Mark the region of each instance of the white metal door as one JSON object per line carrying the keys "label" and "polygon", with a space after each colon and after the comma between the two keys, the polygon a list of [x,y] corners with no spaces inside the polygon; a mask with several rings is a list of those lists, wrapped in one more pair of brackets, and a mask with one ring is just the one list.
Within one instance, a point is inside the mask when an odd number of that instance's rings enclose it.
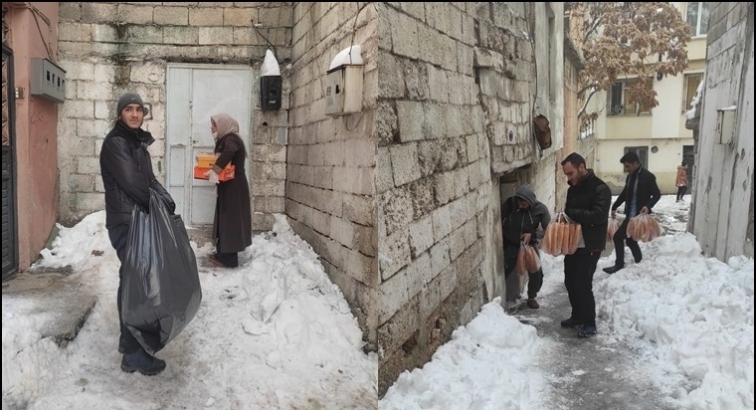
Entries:
{"label": "white metal door", "polygon": [[[168,148],[166,157],[168,189],[176,202],[176,212],[183,215],[186,223],[191,226],[199,226],[212,224],[216,197],[215,187],[207,181],[193,179],[193,170],[196,154],[203,152],[213,152],[214,144],[210,129],[210,115],[225,113],[231,116],[239,122],[240,133],[249,154],[251,143],[250,139],[252,110],[253,74],[250,68],[242,67],[207,65],[187,65],[177,64],[168,66],[167,79],[167,112],[166,143]],[[248,155],[246,169],[248,180],[250,168]]]}

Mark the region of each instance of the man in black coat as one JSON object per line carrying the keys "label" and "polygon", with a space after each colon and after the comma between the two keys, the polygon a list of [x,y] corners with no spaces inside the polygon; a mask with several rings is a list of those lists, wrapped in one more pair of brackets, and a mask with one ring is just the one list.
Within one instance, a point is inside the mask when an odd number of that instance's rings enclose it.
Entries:
{"label": "man in black coat", "polygon": [[156,191],[171,213],[175,211],[175,203],[163,186],[158,182],[153,172],[150,155],[146,148],[155,141],[150,133],[141,129],[146,111],[142,100],[137,94],[127,93],[120,97],[117,106],[117,120],[115,126],[108,134],[103,143],[100,156],[101,173],[105,190],[106,225],[111,243],[121,263],[117,299],[120,327],[119,352],[123,353],[121,370],[131,373],[137,371],[146,375],[154,375],[160,373],[166,366],[165,362],[150,355],[144,350],[122,321],[121,316],[124,271],[123,264],[127,251],[127,243],[132,211],[136,205],[149,210],[150,188]]}
{"label": "man in black coat", "polygon": [[592,283],[597,264],[606,243],[609,210],[611,202],[611,192],[608,186],[587,167],[584,158],[576,153],[571,153],[561,164],[569,185],[564,213],[573,221],[581,225],[582,239],[577,251],[573,254],[564,256],[565,284],[572,309],[571,317],[562,321],[560,326],[568,328],[578,327],[578,337],[585,338],[595,335],[597,331],[596,326],[595,300],[592,289]]}
{"label": "man in black coat", "polygon": [[603,269],[607,274],[612,274],[624,268],[624,261],[625,251],[624,246],[626,242],[632,253],[637,264],[642,260],[642,253],[637,241],[627,236],[627,226],[630,219],[640,214],[648,214],[659,200],[661,196],[654,174],[643,167],[638,156],[635,152],[628,152],[620,160],[624,167],[624,171],[628,173],[624,189],[612,206],[612,218],[616,218],[616,211],[621,204],[626,203],[625,210],[626,218],[614,235],[613,239],[616,253],[615,265]]}

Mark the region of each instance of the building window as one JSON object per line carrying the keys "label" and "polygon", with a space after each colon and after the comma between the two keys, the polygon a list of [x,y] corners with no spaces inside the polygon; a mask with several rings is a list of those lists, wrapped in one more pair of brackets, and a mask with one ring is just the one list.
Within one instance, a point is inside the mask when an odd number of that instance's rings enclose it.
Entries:
{"label": "building window", "polygon": [[[614,83],[609,90],[608,100],[608,115],[613,116],[628,115],[651,114],[651,107],[634,102],[630,97],[627,88],[639,81],[638,79],[632,79],[630,80],[621,80]],[[644,81],[646,87],[650,89],[653,85],[652,80]]]}
{"label": "building window", "polygon": [[703,73],[698,73],[696,74],[686,74],[684,77],[684,87],[682,111],[684,113],[688,110],[697,92],[699,85],[703,78]]}
{"label": "building window", "polygon": [[704,36],[707,34],[709,13],[708,6],[708,2],[687,2],[687,21],[691,29],[691,33],[693,37]]}
{"label": "building window", "polygon": [[639,156],[640,162],[644,167],[648,167],[648,146],[630,146],[623,149],[625,154],[629,152],[634,152]]}

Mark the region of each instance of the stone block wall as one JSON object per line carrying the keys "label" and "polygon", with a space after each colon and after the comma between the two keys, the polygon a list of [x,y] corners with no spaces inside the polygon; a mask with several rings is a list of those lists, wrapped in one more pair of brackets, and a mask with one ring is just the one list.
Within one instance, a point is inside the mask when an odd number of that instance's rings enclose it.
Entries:
{"label": "stone block wall", "polygon": [[[377,31],[378,23],[376,5],[368,3],[332,3],[297,3],[295,7],[292,43],[292,74],[289,143],[287,160],[286,213],[295,232],[308,242],[319,255],[329,277],[343,292],[363,330],[368,349],[376,350],[377,258],[378,240],[375,219],[375,176],[376,154],[375,115],[378,93],[378,42]],[[353,44],[360,44],[365,65],[363,69],[363,109],[361,113],[335,117],[325,116],[326,72],[334,55]]]}
{"label": "stone block wall", "polygon": [[[293,22],[293,8],[291,3],[177,3],[90,3],[60,3],[59,42],[60,64],[67,72],[67,100],[61,107],[59,126],[60,212],[63,223],[74,223],[87,214],[104,208],[104,198],[98,158],[103,139],[115,120],[115,103],[121,92],[132,91],[139,93],[152,109],[151,118],[146,119],[144,127],[158,139],[150,148],[157,177],[162,183],[165,174],[166,74],[167,63],[233,64],[251,66],[257,73],[269,44],[261,36],[265,36],[275,47],[285,80],[288,76],[284,69],[291,55],[290,44]],[[272,213],[284,212],[285,169],[287,134],[287,97],[281,112],[265,113],[259,110],[258,81],[254,78],[252,121],[253,125],[252,146],[247,148],[252,162],[251,185],[254,205],[253,226],[257,231],[272,227]],[[260,24],[259,35],[252,24]]]}
{"label": "stone block wall", "polygon": [[[547,23],[545,6],[522,3],[388,3],[379,6],[379,97],[376,123],[378,139],[377,194],[380,279],[378,314],[378,338],[382,354],[379,373],[379,392],[382,396],[401,371],[427,363],[436,348],[449,339],[452,330],[472,319],[482,305],[501,293],[501,244],[498,175],[538,162],[539,157],[552,157],[561,144],[561,68],[549,75],[550,47],[555,49],[561,66],[561,24],[552,37],[559,39],[559,45],[552,45],[548,37],[537,40],[530,33]],[[530,128],[534,111],[549,116],[555,136],[560,138],[549,151],[537,154]],[[554,169],[552,165],[535,173],[542,182],[542,196],[550,196],[553,203]],[[551,75],[559,89],[552,92],[546,85]],[[543,81],[536,81],[536,64],[540,70]]]}

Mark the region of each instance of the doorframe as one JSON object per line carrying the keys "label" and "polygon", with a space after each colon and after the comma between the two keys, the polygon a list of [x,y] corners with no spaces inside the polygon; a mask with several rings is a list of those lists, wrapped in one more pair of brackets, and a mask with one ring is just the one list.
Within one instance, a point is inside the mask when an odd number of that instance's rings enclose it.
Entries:
{"label": "doorframe", "polygon": [[8,155],[10,162],[9,167],[10,171],[9,182],[11,193],[9,200],[9,219],[8,223],[12,224],[11,231],[12,237],[11,239],[13,248],[11,265],[7,271],[3,270],[2,275],[3,280],[18,272],[19,262],[19,254],[17,202],[17,182],[16,178],[17,172],[16,143],[15,122],[16,118],[15,101],[14,54],[12,49],[3,43],[2,48],[7,69],[6,88],[7,95],[6,98],[8,113],[8,128],[9,136]]}
{"label": "doorframe", "polygon": [[[165,142],[164,157],[166,173],[165,179],[166,189],[170,190],[170,178],[171,174],[170,153],[170,140],[169,119],[170,113],[168,97],[171,94],[169,89],[170,85],[170,77],[171,69],[214,70],[243,71],[248,71],[251,75],[251,88],[249,91],[249,99],[250,115],[249,129],[245,131],[249,137],[249,146],[246,146],[246,163],[245,165],[247,180],[251,182],[253,140],[254,118],[254,94],[258,91],[256,85],[257,74],[253,67],[247,65],[231,64],[180,63],[168,63],[166,66],[166,88],[165,93],[166,97],[165,108]],[[191,184],[185,186],[189,188],[185,190],[183,202],[184,204],[185,223],[192,223],[191,218]],[[190,225],[193,227],[199,228],[212,225],[210,224],[204,225]],[[193,95],[193,87],[190,82],[190,95]],[[193,167],[193,161],[188,163]],[[190,168],[185,171],[189,172]]]}

